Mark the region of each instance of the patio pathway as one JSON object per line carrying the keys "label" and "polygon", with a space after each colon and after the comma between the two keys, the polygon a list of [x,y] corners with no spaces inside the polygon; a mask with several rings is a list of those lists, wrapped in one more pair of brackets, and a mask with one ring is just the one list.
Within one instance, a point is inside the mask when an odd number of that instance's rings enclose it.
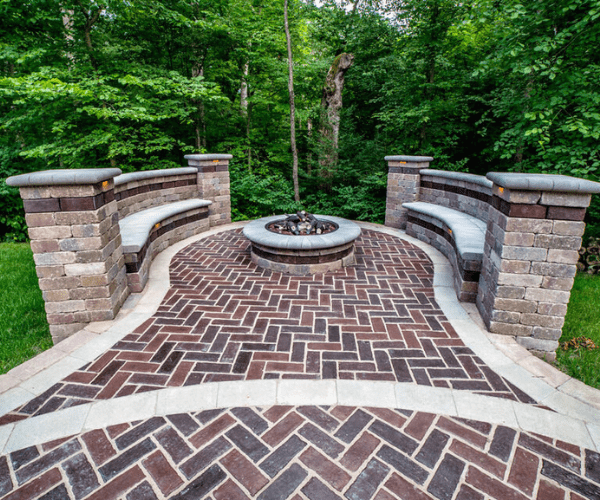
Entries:
{"label": "patio pathway", "polygon": [[324,275],[292,277],[258,269],[250,262],[248,245],[236,223],[175,245],[156,258],[146,292],[131,297],[117,320],[94,325],[0,378],[0,499],[122,499],[186,498],[233,499],[455,499],[600,499],[600,396],[529,354],[511,339],[487,334],[480,328],[475,307],[457,303],[451,284],[451,267],[437,251],[395,230],[365,223],[357,248],[357,265]]}

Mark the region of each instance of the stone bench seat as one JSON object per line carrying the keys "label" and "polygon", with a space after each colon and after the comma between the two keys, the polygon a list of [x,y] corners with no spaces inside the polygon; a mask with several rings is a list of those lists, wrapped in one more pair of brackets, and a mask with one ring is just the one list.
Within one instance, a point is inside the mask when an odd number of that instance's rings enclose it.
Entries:
{"label": "stone bench seat", "polygon": [[402,207],[407,209],[407,222],[406,233],[430,244],[442,252],[449,260],[454,269],[455,281],[455,286],[458,298],[462,301],[475,302],[477,295],[478,282],[482,264],[487,223],[475,217],[453,209],[429,203],[419,202],[403,203]]}
{"label": "stone bench seat", "polygon": [[207,200],[197,199],[188,199],[146,209],[123,218],[119,222],[128,283],[132,292],[138,292],[143,289],[147,280],[149,268],[152,261],[157,254],[172,244],[209,228],[208,207],[213,203]]}

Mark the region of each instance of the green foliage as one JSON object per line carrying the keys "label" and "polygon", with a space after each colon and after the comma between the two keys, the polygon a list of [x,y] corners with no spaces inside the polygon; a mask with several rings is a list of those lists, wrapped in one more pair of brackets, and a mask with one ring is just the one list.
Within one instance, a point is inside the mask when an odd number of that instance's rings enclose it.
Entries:
{"label": "green foliage", "polygon": [[494,49],[483,62],[476,73],[493,84],[490,94],[491,112],[482,119],[487,127],[498,127],[493,148],[495,155],[508,163],[511,170],[563,174],[587,178],[596,173],[600,164],[599,138],[600,132],[600,56],[593,48],[600,40],[600,26],[597,21],[600,11],[597,0],[557,0],[537,2],[510,2],[500,8],[493,2],[483,1],[476,5],[480,12],[509,22],[510,30],[500,24],[496,25]]}
{"label": "green foliage", "polygon": [[269,173],[267,169],[262,170],[255,165],[251,172],[240,161],[233,161],[230,165],[232,213],[232,220],[248,220],[277,214],[297,212],[302,207],[294,201],[292,181],[276,173]]}
{"label": "green foliage", "polygon": [[[169,134],[164,130],[191,123],[195,112],[191,104],[197,99],[212,100],[220,98],[216,85],[206,85],[199,79],[186,78],[175,72],[155,72],[151,74],[143,68],[131,67],[129,74],[108,76],[98,75],[92,77],[43,68],[38,72],[14,78],[0,78],[0,97],[9,104],[11,110],[2,117],[1,128],[14,135],[31,138],[23,146],[19,154],[24,158],[44,162],[46,168],[80,168],[91,164],[98,167],[116,165],[127,171],[161,160],[179,165],[182,152],[192,151],[191,147]],[[42,126],[42,136],[31,137],[30,131]]]}
{"label": "green foliage", "polygon": [[[434,167],[483,174],[490,170],[559,173],[597,179],[600,154],[600,54],[597,50],[600,34],[598,0],[539,0],[535,2],[480,0],[457,2],[451,0],[325,1],[318,8],[312,0],[292,0],[289,9],[294,62],[301,205],[292,202],[289,113],[282,3],[263,0],[139,0],[135,2],[79,0],[3,0],[0,9],[0,178],[41,169],[115,166],[127,171],[181,166],[186,152],[233,153],[232,182],[233,218],[243,219],[304,208],[362,220],[383,221],[385,208],[385,154],[434,155]],[[323,85],[331,62],[344,51],[356,57],[345,78],[338,166],[320,179],[318,123]],[[24,216],[16,189],[0,186],[0,238],[12,241],[25,239]],[[588,235],[600,235],[600,208],[595,198],[588,214]],[[242,82],[248,88],[247,107],[241,107]]]}

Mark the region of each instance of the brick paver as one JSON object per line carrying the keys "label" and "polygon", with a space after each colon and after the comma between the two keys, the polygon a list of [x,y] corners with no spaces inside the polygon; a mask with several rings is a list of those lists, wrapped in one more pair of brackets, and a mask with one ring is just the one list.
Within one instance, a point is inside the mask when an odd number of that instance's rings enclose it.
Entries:
{"label": "brick paver", "polygon": [[375,231],[364,230],[356,245],[357,265],[334,272],[303,277],[279,274],[257,268],[250,260],[248,243],[239,230],[230,230],[189,245],[174,257],[171,264],[171,287],[156,314],[98,358],[15,411],[0,418],[0,424],[50,412],[99,399],[108,399],[161,388],[231,380],[306,378],[318,379],[387,380],[465,390],[535,404],[534,400],[494,372],[463,343],[435,301],[432,285],[434,268],[424,251],[400,238]]}
{"label": "brick paver", "polygon": [[497,425],[418,412],[362,407],[275,406],[264,408],[233,408],[155,417],[142,421],[99,429],[68,438],[31,447],[0,457],[0,496],[1,500],[28,499],[122,499],[131,500],[204,498],[213,500],[258,499],[326,500],[331,499],[364,500],[450,500],[454,499],[541,500],[600,499],[600,454],[567,443]]}

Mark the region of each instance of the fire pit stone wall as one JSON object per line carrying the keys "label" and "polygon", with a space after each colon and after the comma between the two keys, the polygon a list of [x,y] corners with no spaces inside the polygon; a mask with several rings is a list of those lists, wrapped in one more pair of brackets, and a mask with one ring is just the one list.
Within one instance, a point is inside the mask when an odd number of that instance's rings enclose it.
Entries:
{"label": "fire pit stone wall", "polygon": [[361,233],[360,227],[351,221],[331,216],[315,215],[319,219],[335,222],[339,229],[330,233],[318,235],[293,235],[277,234],[266,229],[267,225],[275,221],[283,219],[285,216],[278,215],[259,219],[251,222],[243,228],[243,234],[252,242],[251,259],[259,266],[277,272],[281,272],[296,275],[307,275],[331,271],[354,263],[354,242]]}

